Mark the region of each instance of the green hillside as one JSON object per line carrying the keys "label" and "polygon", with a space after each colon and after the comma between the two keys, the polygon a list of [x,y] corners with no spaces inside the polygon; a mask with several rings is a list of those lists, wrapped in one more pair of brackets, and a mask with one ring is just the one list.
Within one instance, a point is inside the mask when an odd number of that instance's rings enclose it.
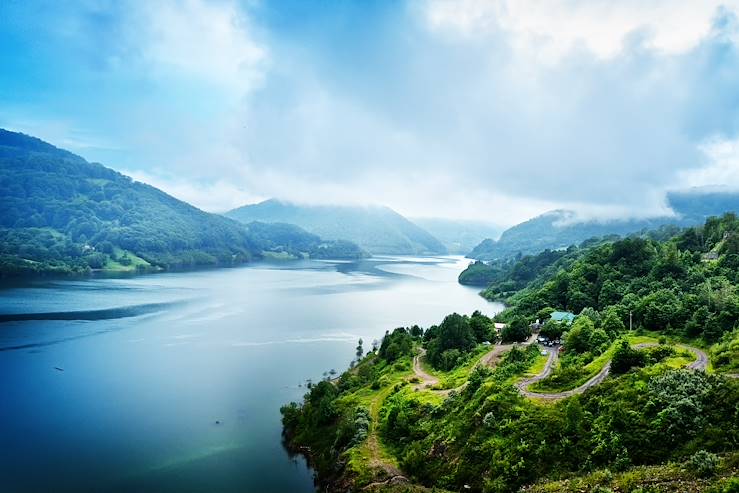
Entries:
{"label": "green hillside", "polygon": [[[564,249],[572,245],[576,245],[590,238],[617,235],[623,236],[655,229],[665,225],[686,226],[696,224],[703,221],[706,217],[666,217],[638,220],[639,219],[576,222],[574,214],[570,211],[558,210],[543,214],[505,230],[498,240],[486,239],[469,252],[467,257],[484,261],[507,259],[520,255],[536,254],[547,249],[551,250]],[[721,209],[718,213],[725,212]]]}
{"label": "green hillside", "polygon": [[355,243],[372,254],[395,254],[399,255],[416,254],[443,254],[448,251],[435,237],[391,209],[384,207],[318,206],[297,205],[272,199],[256,204],[243,206],[226,213],[227,217],[246,223],[254,221],[292,223],[327,240],[347,240]]}
{"label": "green hillside", "polygon": [[[361,250],[348,244],[336,246],[296,228],[285,234],[284,228],[275,226],[256,226],[250,229],[230,219],[202,211],[151,186],[134,181],[120,173],[24,134],[0,130],[0,274],[5,276],[47,273],[85,273],[94,270],[154,270],[203,265],[235,265],[259,256],[267,249],[299,253],[289,245],[298,238],[306,252],[313,250],[320,255],[330,250],[354,257],[361,256]],[[319,251],[318,246],[323,243],[325,247]]]}
{"label": "green hillside", "polygon": [[[464,491],[498,493],[522,491],[679,492],[730,493],[738,490],[739,448],[739,219],[732,213],[674,234],[662,232],[614,241],[601,241],[521,259],[498,270],[486,296],[505,294],[508,308],[491,320],[481,314],[449,315],[439,324],[423,330],[415,326],[388,331],[380,345],[337,379],[310,385],[304,401],[283,407],[283,421],[289,445],[314,460],[322,486],[339,490],[396,491]],[[577,315],[571,325],[547,320],[540,334],[563,341],[562,352],[557,346],[513,345],[506,341],[528,339],[532,320],[548,319],[553,310],[570,310]],[[493,321],[507,324],[497,336]]]}

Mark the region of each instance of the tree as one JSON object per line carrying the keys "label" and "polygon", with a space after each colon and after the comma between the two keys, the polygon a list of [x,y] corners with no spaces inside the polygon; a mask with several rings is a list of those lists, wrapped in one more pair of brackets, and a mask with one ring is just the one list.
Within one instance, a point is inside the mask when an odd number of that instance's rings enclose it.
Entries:
{"label": "tree", "polygon": [[391,334],[388,330],[383,339],[378,352],[379,356],[389,362],[392,362],[404,356],[411,355],[412,351],[413,343],[412,337],[405,328],[400,327],[395,329]]}
{"label": "tree", "polygon": [[591,337],[595,329],[592,320],[586,317],[578,317],[573,324],[571,328],[567,333],[565,343],[568,350],[578,353],[583,353],[591,349]]}
{"label": "tree", "polygon": [[615,310],[609,310],[604,318],[601,326],[603,330],[607,333],[610,338],[614,338],[619,334],[625,331],[625,326]]}
{"label": "tree", "polygon": [[492,319],[484,315],[479,311],[475,311],[469,319],[469,324],[477,342],[480,343],[486,341],[490,341],[493,337],[492,331],[493,323]]}
{"label": "tree", "polygon": [[521,342],[527,340],[531,333],[529,325],[526,319],[522,317],[516,317],[501,330],[501,338],[503,342]]}
{"label": "tree", "polygon": [[607,279],[602,286],[598,298],[598,306],[602,308],[619,303],[624,295],[613,280]]}
{"label": "tree", "polygon": [[611,363],[611,370],[615,373],[624,373],[630,370],[631,368],[644,366],[646,362],[646,357],[644,353],[634,349],[630,345],[627,341],[623,340],[618,343],[613,355]]}
{"label": "tree", "polygon": [[590,337],[589,346],[590,344],[590,350],[598,354],[604,351],[610,343],[610,339],[608,335],[605,330],[601,328],[596,328],[592,333]]}
{"label": "tree", "polygon": [[598,311],[591,307],[584,307],[578,316],[583,317],[589,317],[596,327],[600,325],[602,318]]}
{"label": "tree", "polygon": [[476,340],[469,321],[468,317],[454,313],[447,316],[444,320],[434,331],[427,345],[427,358],[431,365],[438,369],[448,370],[456,366],[461,359],[461,356],[470,351],[476,346]]}
{"label": "tree", "polygon": [[550,319],[545,322],[540,331],[541,335],[551,340],[559,339],[562,335],[567,327],[567,324],[563,322],[559,322],[552,319]]}

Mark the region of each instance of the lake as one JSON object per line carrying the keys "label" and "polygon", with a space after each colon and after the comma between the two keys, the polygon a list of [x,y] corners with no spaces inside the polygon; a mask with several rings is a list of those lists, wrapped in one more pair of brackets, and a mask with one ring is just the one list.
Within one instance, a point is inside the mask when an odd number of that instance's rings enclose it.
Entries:
{"label": "lake", "polygon": [[256,263],[239,268],[78,280],[36,280],[0,288],[0,455],[0,488],[3,492],[50,491],[222,492],[313,492],[312,472],[301,458],[291,460],[281,443],[280,405],[302,399],[306,379],[320,380],[331,368],[341,372],[348,366],[360,336],[368,347],[388,329],[415,324],[427,327],[452,312],[469,313],[477,309],[491,316],[503,306],[484,301],[475,289],[459,285],[455,280],[468,261],[459,257],[380,257],[354,262],[307,261]]}

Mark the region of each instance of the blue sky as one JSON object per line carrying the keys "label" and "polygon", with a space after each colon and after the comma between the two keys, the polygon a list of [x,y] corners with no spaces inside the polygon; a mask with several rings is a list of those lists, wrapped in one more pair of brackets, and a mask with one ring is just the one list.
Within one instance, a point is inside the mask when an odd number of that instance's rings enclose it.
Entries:
{"label": "blue sky", "polygon": [[739,31],[737,2],[558,0],[481,1],[477,0],[347,1],[100,1],[58,2],[5,0],[0,7],[0,126],[37,136],[150,183],[213,212],[274,196],[300,202],[383,203],[409,215],[471,218],[507,225],[552,208],[572,208],[585,217],[641,216],[665,213],[664,194],[667,189],[712,185],[739,188]]}

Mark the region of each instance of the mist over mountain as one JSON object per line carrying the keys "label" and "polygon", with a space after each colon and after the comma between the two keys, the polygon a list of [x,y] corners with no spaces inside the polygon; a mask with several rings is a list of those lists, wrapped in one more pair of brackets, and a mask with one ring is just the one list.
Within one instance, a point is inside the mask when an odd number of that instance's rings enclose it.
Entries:
{"label": "mist over mountain", "polygon": [[505,228],[490,223],[462,219],[458,220],[454,219],[422,217],[414,217],[409,219],[430,233],[442,242],[447,249],[452,254],[466,254],[482,241],[488,238],[497,238]]}
{"label": "mist over mountain", "polygon": [[122,174],[30,136],[0,129],[0,274],[57,273],[84,273],[93,269],[121,271],[203,265],[235,265],[270,252],[282,255],[302,255],[350,257],[354,258],[364,255],[358,247],[348,242],[327,242],[294,226],[253,224],[246,227],[230,219],[200,210],[149,185],[134,181]]}
{"label": "mist over mountain", "polygon": [[378,206],[365,206],[301,205],[271,199],[257,204],[246,205],[225,213],[227,217],[246,223],[254,221],[287,223],[294,224],[325,239],[332,240],[347,240],[355,243],[372,254],[385,254],[396,255],[445,254],[448,250],[439,240],[425,230],[389,208]]}
{"label": "mist over mountain", "polygon": [[486,239],[473,248],[467,256],[479,260],[489,260],[506,258],[521,254],[535,254],[548,249],[554,250],[564,248],[591,238],[612,235],[624,235],[657,228],[664,225],[674,225],[682,227],[692,226],[703,223],[707,217],[720,215],[726,212],[739,211],[739,192],[713,187],[698,187],[686,190],[672,191],[667,194],[667,203],[676,215],[642,219],[616,219],[604,221],[578,221],[574,212],[565,210],[555,210],[540,215],[505,230],[498,240]]}

